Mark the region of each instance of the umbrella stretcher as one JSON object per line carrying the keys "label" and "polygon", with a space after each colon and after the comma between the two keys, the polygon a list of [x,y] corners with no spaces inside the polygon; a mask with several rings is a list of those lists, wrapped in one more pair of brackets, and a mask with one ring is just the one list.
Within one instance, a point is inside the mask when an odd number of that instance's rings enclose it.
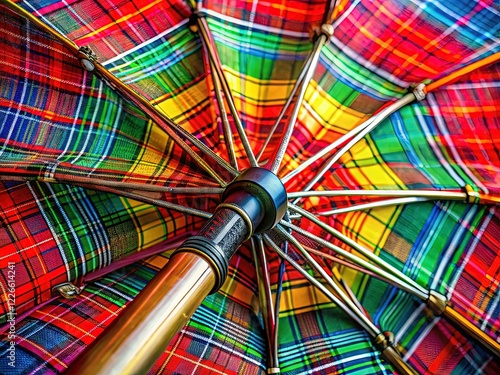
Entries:
{"label": "umbrella stretcher", "polygon": [[[357,373],[498,373],[499,341],[500,218],[497,209],[500,187],[499,134],[499,63],[498,10],[490,3],[476,3],[476,9],[446,2],[452,18],[466,11],[471,24],[446,28],[442,8],[419,7],[399,1],[304,4],[305,9],[254,3],[247,15],[244,4],[125,3],[105,10],[91,2],[75,5],[1,2],[3,46],[0,80],[0,248],[3,324],[0,365],[1,373],[246,373]],[[400,43],[396,50],[375,20],[392,16]],[[433,22],[443,46],[437,49],[422,41],[429,37],[419,23]],[[355,51],[369,30],[378,31],[378,51]],[[362,60],[366,52],[387,59]],[[409,46],[418,47],[413,56],[406,54]],[[456,53],[459,41],[469,48]],[[372,10],[372,19],[361,21]]]}

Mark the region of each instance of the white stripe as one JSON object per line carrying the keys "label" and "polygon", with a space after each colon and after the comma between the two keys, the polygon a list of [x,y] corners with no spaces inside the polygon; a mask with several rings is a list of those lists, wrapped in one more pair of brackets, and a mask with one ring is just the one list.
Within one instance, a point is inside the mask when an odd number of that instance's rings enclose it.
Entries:
{"label": "white stripe", "polygon": [[403,360],[408,361],[408,359],[412,356],[414,352],[419,346],[429,333],[434,327],[441,318],[437,317],[436,317],[425,328],[418,337],[416,337],[414,342],[412,346],[408,348],[408,350],[405,354],[403,358]]}
{"label": "white stripe", "polygon": [[109,253],[109,239],[99,217],[92,208],[92,204],[83,204],[81,199],[82,195],[81,196],[82,189],[76,190],[72,188],[68,191],[73,199],[73,203],[78,207],[80,214],[83,218],[97,247],[95,251],[98,254],[99,260],[98,268],[108,265],[107,257],[110,261],[111,255],[108,257],[105,256]]}
{"label": "white stripe", "polygon": [[[108,154],[111,147],[113,137],[110,134],[106,139],[106,147],[98,161],[95,163],[94,167],[88,174],[89,177],[99,166],[106,157],[109,156]],[[123,107],[121,99],[117,104],[118,110],[117,115],[116,113],[114,124],[113,122],[113,127],[111,131],[112,134],[115,134],[120,123],[121,123],[120,118],[122,111]]]}
{"label": "white stripe", "polygon": [[57,195],[53,189],[52,185],[50,183],[46,183],[46,185],[51,194],[54,199],[54,202],[59,209],[60,213],[67,224],[70,231],[75,241],[76,247],[79,253],[81,261],[82,274],[86,274],[87,271],[86,266],[86,259],[85,254],[78,236],[73,227],[71,221],[67,215],[57,197]]}
{"label": "white stripe", "polygon": [[[11,124],[6,124],[7,116],[5,117],[1,127],[0,131],[2,131],[6,125],[10,127],[7,136],[3,145],[2,149],[0,149],[0,155],[2,155],[6,148],[13,133],[21,111],[22,104],[24,100],[26,94],[27,86],[28,86],[26,76],[25,74],[25,83],[24,81],[21,97],[19,101],[18,108],[13,121]],[[31,23],[27,22],[26,29],[26,58],[25,62],[27,66],[25,72],[27,72],[27,67],[29,66],[30,44],[30,24]]]}
{"label": "white stripe", "polygon": [[102,93],[102,89],[103,85],[102,81],[99,81],[98,95],[97,95],[95,108],[93,110],[93,115],[89,125],[88,123],[88,129],[87,136],[82,147],[79,147],[80,151],[76,157],[71,161],[71,164],[75,164],[83,155],[84,154],[88,144],[92,135],[92,128],[95,122],[99,109],[101,101]]}
{"label": "white stripe", "polygon": [[80,113],[82,106],[85,90],[86,85],[85,84],[87,75],[87,71],[83,70],[84,73],[82,79],[80,96],[78,102],[76,110],[74,113],[74,117],[69,136],[69,138],[64,149],[61,153],[57,158],[56,161],[51,168],[48,168],[48,177],[53,179],[53,175],[61,158],[65,155],[68,150],[74,134],[80,131],[76,129],[77,118],[78,120],[78,114]]}
{"label": "white stripe", "polygon": [[[434,118],[439,129],[442,135],[450,146],[449,149],[455,162],[460,166],[463,171],[474,183],[488,195],[488,190],[470,170],[462,160],[459,155],[450,136],[446,125],[440,112],[439,105],[432,93],[428,93],[426,98],[432,110],[436,115]],[[465,181],[458,176],[451,168],[447,162],[445,166],[449,172],[461,186],[466,185]],[[437,146],[434,152],[439,156],[442,163],[446,160]],[[429,142],[435,143],[432,137],[427,137]]]}
{"label": "white stripe", "polygon": [[465,217],[462,222],[459,222],[458,230],[454,235],[452,241],[447,248],[444,254],[444,258],[440,262],[437,270],[433,278],[430,288],[434,290],[438,287],[439,281],[446,268],[450,266],[449,261],[452,257],[457,248],[462,242],[461,236],[467,229],[473,218],[477,212],[477,206],[470,206],[470,209]]}
{"label": "white stripe", "polygon": [[417,321],[421,320],[422,316],[422,311],[426,308],[426,304],[425,303],[421,303],[413,312],[396,334],[395,336],[395,340],[396,342],[400,342],[403,336],[409,328],[413,325],[415,321]]}
{"label": "white stripe", "polygon": [[463,260],[458,270],[455,274],[455,276],[450,283],[449,288],[448,299],[449,299],[455,288],[462,274],[465,267],[468,263],[478,244],[480,240],[487,228],[495,212],[495,208],[493,205],[489,210],[489,215],[484,217],[484,221],[478,229],[477,235],[475,237],[471,245],[467,251]]}
{"label": "white stripe", "polygon": [[377,74],[392,83],[404,88],[408,88],[411,82],[404,81],[400,79],[388,72],[380,68],[364,58],[355,51],[343,43],[332,35],[331,42],[346,55],[351,59],[361,65],[365,68]]}
{"label": "white stripe", "polygon": [[[260,367],[261,363],[251,357],[246,356],[246,355],[235,350],[233,346],[226,346],[218,342],[211,339],[207,339],[207,337],[191,332],[185,330],[181,331],[184,335],[194,338],[199,339],[200,342],[205,342],[208,348],[211,345],[220,348],[229,353],[234,357],[239,357]],[[201,361],[203,358],[198,359]]]}
{"label": "white stripe", "polygon": [[[60,242],[57,234],[51,224],[52,224],[45,212],[33,189],[30,182],[26,182],[26,185],[29,189],[38,207],[40,212],[44,218],[47,225],[59,250],[59,252],[63,260],[64,267],[66,268],[67,280],[69,281],[71,280],[71,276],[70,272],[68,259],[67,259],[63,248]],[[48,197],[45,197],[43,199],[47,201]]]}
{"label": "white stripe", "polygon": [[[440,163],[446,170],[452,179],[456,181],[459,186],[463,186],[466,184],[465,182],[450,165],[442,153],[440,148],[435,141],[434,137],[429,128],[418,106],[414,106],[415,113],[419,123],[421,127],[424,132],[427,141],[431,147],[435,156],[436,156]],[[453,144],[448,134],[437,104],[432,98],[431,100],[432,95],[428,93],[427,98],[430,106],[433,111],[437,115],[433,117],[444,136],[447,141],[451,144]]]}
{"label": "white stripe", "polygon": [[[74,11],[73,7],[68,4],[66,0],[62,0],[62,3],[66,5],[67,9],[67,11],[73,14],[77,18],[80,23],[80,25],[85,25],[84,27],[92,32],[97,32],[95,31],[97,30],[90,26],[90,24],[77,13]],[[112,43],[107,42],[107,38],[99,37],[99,41],[103,42],[113,53],[114,55],[118,54],[118,52],[114,47]],[[100,35],[96,34],[96,38]],[[65,35],[64,33],[61,34]]]}
{"label": "white stripe", "polygon": [[126,295],[121,292],[118,290],[109,286],[96,281],[95,283],[94,281],[94,285],[96,285],[102,288],[102,289],[110,291],[114,293],[115,294],[120,296],[128,301],[131,301],[135,298]]}
{"label": "white stripe", "polygon": [[373,357],[373,353],[369,352],[370,353],[366,353],[353,356],[350,356],[340,360],[325,364],[325,365],[315,367],[314,369],[309,369],[309,370],[298,373],[298,375],[302,375],[315,373],[315,372],[323,370],[330,367],[339,365],[340,364],[347,364],[350,362],[356,361],[362,359],[368,358],[372,358]]}
{"label": "white stripe", "polygon": [[[451,8],[445,7],[441,4],[441,0],[437,1],[435,0],[431,0],[430,3],[433,3],[436,7],[456,21],[454,25],[457,25],[457,22],[463,22],[463,17],[453,12]],[[493,41],[498,43],[499,40],[495,35],[491,34],[485,29],[479,29],[474,23],[470,22],[461,27],[469,28],[475,31],[479,34],[485,35],[486,36]],[[494,7],[489,7],[483,9],[487,9],[496,16],[500,15],[495,9]],[[482,45],[486,42],[483,40],[473,40],[477,43],[480,42]],[[469,40],[469,38],[464,31],[465,30],[460,30],[462,35],[466,36]],[[436,17],[437,21],[444,22],[437,17]],[[412,0],[412,2],[416,3],[416,1]],[[483,1],[482,4],[486,4]]]}
{"label": "white stripe", "polygon": [[65,35],[63,31],[58,28],[55,24],[51,23],[49,18],[44,17],[33,5],[32,7],[31,1],[28,1],[24,0],[23,3],[26,8],[31,9],[31,13],[36,14],[37,18],[41,19],[44,23],[48,25],[57,32],[62,35]]}

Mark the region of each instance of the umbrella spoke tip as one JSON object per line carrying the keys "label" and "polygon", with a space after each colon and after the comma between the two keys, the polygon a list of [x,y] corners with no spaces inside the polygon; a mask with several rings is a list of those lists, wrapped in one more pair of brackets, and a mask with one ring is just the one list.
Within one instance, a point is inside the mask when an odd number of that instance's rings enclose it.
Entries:
{"label": "umbrella spoke tip", "polygon": [[321,34],[325,35],[327,38],[331,38],[332,37],[334,33],[334,29],[333,25],[329,24],[323,24],[321,27],[320,32],[321,30]]}

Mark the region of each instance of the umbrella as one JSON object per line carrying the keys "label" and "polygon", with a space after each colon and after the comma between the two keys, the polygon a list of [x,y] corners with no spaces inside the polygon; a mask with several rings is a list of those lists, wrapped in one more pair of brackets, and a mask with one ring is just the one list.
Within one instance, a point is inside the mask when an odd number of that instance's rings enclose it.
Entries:
{"label": "umbrella", "polygon": [[[499,154],[498,149],[499,3],[446,1],[228,2],[135,1],[13,2],[2,0],[0,79],[0,169],[2,312],[1,372],[6,373],[59,373],[84,368],[141,364],[153,373],[392,373],[498,373],[499,279]],[[171,344],[156,341],[152,364],[140,347],[124,357],[122,344],[115,352],[99,350],[104,345],[138,337],[132,326],[155,321],[150,314],[138,315],[157,306],[151,288],[168,294],[179,285],[185,289],[175,295],[188,298],[183,310],[169,314]],[[160,329],[161,321],[148,334]]]}

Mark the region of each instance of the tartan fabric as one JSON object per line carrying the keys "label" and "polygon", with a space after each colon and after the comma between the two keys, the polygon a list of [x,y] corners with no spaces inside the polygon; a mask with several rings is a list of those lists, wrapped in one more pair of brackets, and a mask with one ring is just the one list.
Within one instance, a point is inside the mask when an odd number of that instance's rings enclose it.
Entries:
{"label": "tartan fabric", "polygon": [[203,8],[215,13],[217,17],[231,18],[241,23],[245,23],[254,24],[258,26],[262,25],[265,28],[274,29],[279,32],[298,34],[309,34],[314,29],[320,26],[328,4],[326,1],[314,0],[299,2],[288,2],[283,0],[268,2],[256,2],[245,0],[232,0],[212,1],[208,0],[206,1],[201,1]]}
{"label": "tartan fabric", "polygon": [[[395,1],[340,1],[336,18],[333,24],[335,31],[329,43],[323,47],[320,62],[306,96],[293,138],[283,163],[281,173],[285,174],[295,168],[301,162],[367,119],[386,103],[402,96],[411,85],[438,78],[472,62],[499,51],[500,45],[498,40],[499,28],[497,7],[494,1],[479,2],[459,1],[441,1],[437,4],[420,1],[409,2]],[[486,70],[480,74],[494,85],[484,88],[491,96],[485,96],[497,103],[495,80]],[[477,75],[471,79],[477,86],[465,88],[475,102],[475,89],[482,91],[481,79]],[[462,101],[453,112],[465,107],[478,107],[467,101]],[[485,117],[480,111],[475,111],[478,123]],[[496,108],[487,114],[494,123]],[[356,179],[364,176],[352,176],[353,185],[359,185]],[[439,109],[436,102],[432,109]],[[360,143],[359,149],[366,147]],[[317,164],[310,169],[314,171]]]}
{"label": "tartan fabric", "polygon": [[[370,232],[362,228],[355,234],[358,242],[376,248],[382,258],[425,286],[448,295],[454,308],[498,341],[499,318],[498,293],[493,280],[498,280],[498,240],[489,235],[482,236],[478,233],[497,233],[500,219],[495,211],[457,203],[441,204],[429,203],[406,206],[387,232],[372,231],[381,237],[376,245],[366,242],[372,238],[362,238]],[[420,373],[439,374],[446,373],[463,374],[496,374],[499,369],[496,358],[443,318],[435,318],[421,300],[385,282],[336,264],[343,277],[381,331],[391,331],[405,359]],[[280,361],[282,368],[299,374],[322,369],[327,373],[334,373],[339,364],[344,371],[355,371],[356,365],[364,369],[362,373],[376,373],[391,368],[374,352],[370,353],[361,349],[369,347],[369,337],[361,331],[336,307],[287,263],[283,280],[280,315]],[[370,228],[383,213],[394,209],[373,209],[366,213],[356,213]],[[278,289],[279,262],[275,256],[269,256],[269,265],[273,290]],[[293,246],[289,246],[289,254],[310,273],[314,272],[296,252]],[[346,351],[345,361],[325,359],[332,353],[342,355]],[[317,258],[320,265],[326,270],[334,266],[332,262]],[[339,242],[323,233],[323,237],[334,243]],[[379,220],[378,224],[381,228],[385,223]],[[334,324],[336,328],[326,328]],[[302,226],[307,227],[303,219]]]}
{"label": "tartan fabric", "polygon": [[[199,219],[131,200],[112,194],[65,185],[30,182],[0,182],[0,279],[3,286],[8,284],[8,264],[16,263],[16,311],[20,314],[50,299],[52,295],[52,288],[67,281],[73,282],[77,285],[84,284],[84,278],[93,272],[111,265],[115,262],[133,253],[144,251],[145,256],[152,251],[160,251],[164,242],[186,233],[193,232],[203,223]],[[8,309],[7,294],[2,291],[0,309],[0,322],[6,322]]]}
{"label": "tartan fabric", "polygon": [[[2,16],[0,103],[5,119],[0,131],[2,142],[0,172],[49,179],[80,173],[113,180],[175,186],[179,185],[204,186],[212,181],[146,116],[97,79],[82,71],[77,62],[58,43],[6,12]],[[50,288],[64,278],[77,280],[140,249],[145,254],[163,241],[196,229],[197,220],[106,193],[57,184],[4,182],[0,197],[2,208],[2,234],[8,254],[21,269],[20,308],[27,314],[20,322],[32,339],[22,341],[23,364],[59,373],[73,357],[65,348],[75,346],[80,350],[93,339],[82,335],[82,327],[99,329],[118,309],[142,287],[147,277],[128,295],[134,274],[121,279],[119,272],[90,284],[88,292],[74,302],[51,300]],[[425,2],[338,0],[333,23],[335,34],[321,50],[320,60],[309,86],[279,175],[283,175],[405,93],[414,84],[439,77],[500,50],[498,6],[494,1],[455,1]],[[469,74],[393,114],[340,159],[318,185],[320,189],[461,189],[467,184],[485,196],[498,197],[499,63]],[[20,4],[82,46],[90,43],[106,67],[223,157],[227,157],[206,57],[197,36],[188,31],[189,7],[178,2],[85,2],[24,2]],[[499,325],[499,219],[497,207],[440,201],[354,212],[323,219],[424,285],[448,294],[456,310],[497,341]],[[201,2],[252,148],[258,152],[299,74],[300,68],[312,46],[309,37],[321,21],[327,4],[317,1],[298,3],[233,1]],[[253,266],[248,250],[244,247],[232,261],[230,278],[220,293],[208,299],[155,366],[154,373],[255,373],[265,372],[265,351]],[[286,267],[281,301],[279,350],[283,373],[388,373],[392,370],[362,332],[293,269]],[[381,329],[394,331],[406,360],[421,373],[500,373],[498,365],[487,352],[441,318],[430,318],[420,301],[366,275],[342,267],[343,276]],[[365,202],[363,198],[342,197],[337,199],[309,198],[300,203],[313,212]],[[160,194],[156,197],[211,212],[219,197],[195,198]],[[287,185],[288,191],[301,190],[325,160],[320,160]],[[97,301],[92,296],[99,284],[109,282],[121,292]],[[96,311],[93,326],[86,327],[76,306]],[[274,291],[281,266],[276,256],[269,255]],[[297,224],[346,248],[304,219]],[[53,147],[33,157],[32,141],[42,134],[39,142]],[[65,322],[61,326],[45,325],[53,308]],[[281,138],[282,125],[261,160],[270,157]],[[240,140],[234,142],[240,167],[247,166]],[[88,219],[95,211],[103,228]],[[244,326],[237,338],[233,323]],[[117,242],[112,247],[104,240],[109,237]],[[112,306],[103,313],[99,305]],[[216,321],[216,332],[207,330]],[[326,270],[332,263],[321,261]],[[23,127],[11,126],[17,120]]]}
{"label": "tartan fabric", "polygon": [[[290,35],[285,31],[278,33],[265,29],[256,28],[254,23],[249,22],[242,25],[229,19],[219,18],[215,15],[207,20],[214,39],[227,81],[231,88],[234,100],[254,152],[260,151],[294,85],[311,45],[303,35]],[[249,163],[245,160],[241,160],[244,155],[239,141],[235,139],[235,148],[243,166]],[[272,156],[272,150],[268,149],[260,159],[265,160]],[[279,142],[281,129],[276,134],[272,142]],[[284,118],[290,117],[288,112]]]}
{"label": "tartan fabric", "polygon": [[60,44],[41,31],[33,28],[26,22],[7,11],[2,14],[0,26],[5,37],[1,39],[0,90],[0,110],[2,114],[0,133],[2,160],[0,171],[5,174],[23,174],[49,179],[93,178],[133,183],[145,183],[163,185],[210,184],[211,178],[157,126],[135,107],[125,101],[103,82],[81,68],[78,60]]}

